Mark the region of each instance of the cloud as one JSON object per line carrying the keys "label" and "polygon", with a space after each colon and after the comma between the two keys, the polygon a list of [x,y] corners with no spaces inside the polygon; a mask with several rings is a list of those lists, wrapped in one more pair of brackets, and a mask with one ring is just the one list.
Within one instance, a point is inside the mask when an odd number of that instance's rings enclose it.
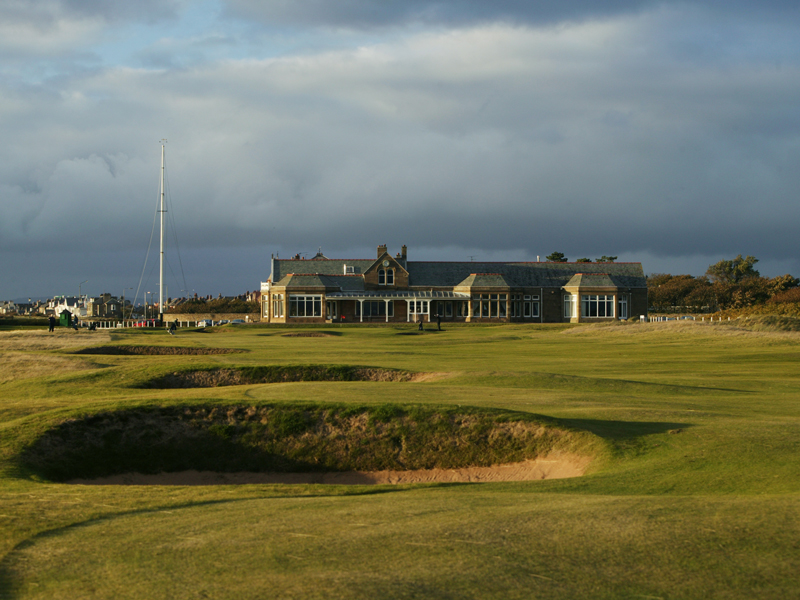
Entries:
{"label": "cloud", "polygon": [[4,0],[0,5],[0,55],[7,58],[32,57],[54,57],[61,53],[85,47],[100,36],[109,26],[133,22],[153,23],[160,20],[175,18],[182,4],[183,0],[138,0],[134,2],[119,0]]}
{"label": "cloud", "polygon": [[[420,32],[354,48],[254,59],[201,62],[182,68],[137,69],[120,67],[79,73],[34,86],[0,90],[0,122],[6,142],[0,150],[0,195],[5,211],[0,227],[0,249],[14,253],[79,248],[92,255],[144,247],[149,238],[157,192],[159,139],[166,136],[171,209],[185,251],[263,256],[272,251],[371,249],[377,242],[425,248],[456,254],[536,258],[558,249],[572,256],[707,256],[754,254],[765,262],[793,260],[796,250],[797,202],[800,119],[795,108],[800,86],[796,23],[762,23],[741,30],[738,19],[695,20],[692,27],[675,27],[686,18],[686,11],[662,10],[564,26],[536,27],[498,23]],[[242,265],[231,269],[247,281],[267,277]],[[759,48],[742,59],[741,47]]]}
{"label": "cloud", "polygon": [[364,29],[412,24],[435,24],[451,26],[461,26],[480,23],[501,22],[535,25],[569,22],[578,23],[599,18],[603,19],[651,11],[663,6],[692,7],[708,8],[724,12],[739,11],[754,15],[774,15],[776,11],[797,15],[797,4],[788,0],[767,0],[756,4],[745,0],[698,0],[682,2],[665,2],[661,0],[606,0],[602,3],[591,0],[565,0],[558,2],[532,2],[524,0],[496,0],[492,2],[480,0],[345,0],[334,2],[323,0],[226,0],[227,11],[232,16],[260,21],[268,25],[317,26]]}

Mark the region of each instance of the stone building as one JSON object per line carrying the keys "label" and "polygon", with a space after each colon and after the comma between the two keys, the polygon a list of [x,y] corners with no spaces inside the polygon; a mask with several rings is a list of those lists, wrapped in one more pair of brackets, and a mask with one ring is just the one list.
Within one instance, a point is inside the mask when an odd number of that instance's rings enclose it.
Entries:
{"label": "stone building", "polygon": [[641,263],[469,262],[408,261],[406,245],[393,257],[382,244],[375,259],[329,259],[320,252],[312,258],[272,259],[270,278],[261,284],[261,322],[283,323],[376,322],[428,322],[436,320],[462,322],[512,322],[527,323],[590,322],[629,318],[647,314],[647,287]]}

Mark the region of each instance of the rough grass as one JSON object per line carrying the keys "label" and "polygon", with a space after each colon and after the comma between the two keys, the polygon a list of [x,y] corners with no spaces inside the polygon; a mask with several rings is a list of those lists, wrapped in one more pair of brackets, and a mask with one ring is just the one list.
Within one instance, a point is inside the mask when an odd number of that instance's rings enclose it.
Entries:
{"label": "rough grass", "polygon": [[269,365],[231,368],[209,368],[198,370],[178,371],[143,382],[142,387],[163,389],[215,387],[269,383],[337,381],[410,381],[428,375],[407,372],[398,370],[344,365]]}
{"label": "rough grass", "polygon": [[[731,324],[629,324],[613,327],[553,326],[459,326],[434,335],[398,336],[414,327],[309,327],[302,330],[342,333],[322,341],[281,336],[298,328],[261,326],[233,329],[224,336],[204,336],[181,330],[175,339],[155,331],[113,333],[113,344],[152,345],[187,342],[206,347],[223,345],[250,351],[234,355],[105,357],[108,368],[3,383],[0,408],[0,595],[16,598],[260,598],[267,597],[330,598],[420,597],[431,598],[798,598],[797,574],[800,568],[800,343],[796,332],[750,330]],[[362,486],[270,485],[171,487],[76,486],[36,480],[16,458],[60,422],[125,411],[226,407],[319,406],[368,407],[417,405],[437,410],[467,405],[551,417],[561,429],[591,433],[608,450],[602,466],[581,478],[473,485]],[[451,373],[450,377],[415,382],[303,381],[285,384],[163,390],[130,386],[168,372],[264,365],[367,365],[410,372]],[[31,356],[53,355],[54,348],[42,347]]]}
{"label": "rough grass", "polygon": [[592,435],[549,423],[525,414],[496,411],[390,405],[369,406],[276,405],[155,408],[109,412],[66,421],[47,431],[20,454],[19,465],[44,478],[57,481],[79,478],[94,478],[128,472],[153,473],[193,470],[231,472],[375,471],[379,470],[446,469],[499,464],[536,458],[556,452],[595,453],[600,447]]}

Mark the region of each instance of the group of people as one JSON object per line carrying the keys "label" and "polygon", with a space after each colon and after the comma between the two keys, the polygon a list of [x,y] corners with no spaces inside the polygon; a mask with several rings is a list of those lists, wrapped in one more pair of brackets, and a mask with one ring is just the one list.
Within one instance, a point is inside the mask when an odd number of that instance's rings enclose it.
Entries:
{"label": "group of people", "polygon": [[[48,319],[49,327],[49,332],[54,332],[57,321],[54,315],[50,315]],[[70,317],[69,320],[70,325],[74,330],[78,330],[78,317]],[[174,335],[177,328],[177,319],[169,325],[168,331],[170,335]],[[97,327],[96,323],[90,324],[88,329],[91,331],[95,331]]]}

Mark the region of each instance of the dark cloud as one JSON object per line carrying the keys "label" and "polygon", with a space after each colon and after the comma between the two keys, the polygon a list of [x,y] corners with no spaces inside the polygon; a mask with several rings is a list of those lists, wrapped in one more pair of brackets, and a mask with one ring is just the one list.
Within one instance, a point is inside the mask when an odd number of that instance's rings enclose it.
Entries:
{"label": "dark cloud", "polygon": [[409,244],[414,259],[532,260],[558,249],[573,258],[607,254],[665,262],[675,256],[699,274],[715,259],[742,253],[757,255],[764,272],[797,264],[794,225],[800,217],[795,191],[800,185],[800,119],[795,105],[800,92],[800,38],[797,21],[742,24],[743,20],[662,7],[637,15],[540,29],[495,23],[465,28],[423,30],[352,48],[284,55],[278,58],[181,62],[171,58],[172,46],[191,57],[193,44],[226,44],[225,34],[152,44],[149,58],[159,69],[108,68],[61,73],[36,85],[0,85],[0,125],[5,143],[0,149],[0,252],[0,298],[58,293],[88,278],[98,293],[137,283],[152,225],[158,192],[160,138],[166,137],[171,209],[190,285],[201,294],[250,290],[268,275],[268,254],[323,251],[330,256],[371,256],[377,243]]}
{"label": "dark cloud", "polygon": [[776,0],[754,3],[747,0],[692,0],[684,2],[666,2],[662,0],[566,0],[558,2],[532,2],[528,0],[496,0],[489,2],[482,0],[342,0],[335,2],[324,0],[226,0],[229,14],[259,21],[269,25],[281,24],[365,28],[391,26],[412,23],[455,25],[501,21],[516,23],[541,24],[560,22],[580,22],[595,18],[604,18],[667,6],[682,6],[708,8],[726,11],[739,10],[750,14],[773,15],[778,11],[797,15],[798,3],[788,0]]}

